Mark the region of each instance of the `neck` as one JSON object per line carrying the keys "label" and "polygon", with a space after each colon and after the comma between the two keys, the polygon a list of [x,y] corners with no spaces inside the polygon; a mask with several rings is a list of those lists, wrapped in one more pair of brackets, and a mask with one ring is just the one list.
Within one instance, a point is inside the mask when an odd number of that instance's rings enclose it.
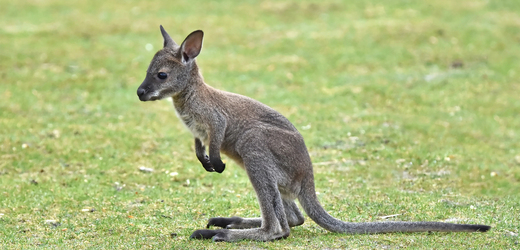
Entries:
{"label": "neck", "polygon": [[186,105],[191,102],[195,99],[197,95],[204,92],[206,85],[204,82],[203,78],[198,69],[198,67],[194,61],[192,67],[186,81],[187,81],[185,88],[181,91],[172,96],[174,106],[178,112],[180,112],[185,109]]}

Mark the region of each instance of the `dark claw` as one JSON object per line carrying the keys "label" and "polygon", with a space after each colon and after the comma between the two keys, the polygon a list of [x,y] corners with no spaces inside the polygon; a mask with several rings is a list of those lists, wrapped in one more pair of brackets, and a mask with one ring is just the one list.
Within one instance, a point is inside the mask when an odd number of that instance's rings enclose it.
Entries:
{"label": "dark claw", "polygon": [[215,172],[215,171],[212,164],[211,163],[209,159],[209,156],[205,155],[204,159],[200,161],[205,169],[206,171],[211,172]]}
{"label": "dark claw", "polygon": [[207,172],[215,172],[215,171],[212,166],[204,166],[203,164],[203,166]]}
{"label": "dark claw", "polygon": [[217,234],[218,234],[218,231],[216,230],[208,230],[204,229],[200,230],[197,230],[191,234],[190,239],[210,239]]}

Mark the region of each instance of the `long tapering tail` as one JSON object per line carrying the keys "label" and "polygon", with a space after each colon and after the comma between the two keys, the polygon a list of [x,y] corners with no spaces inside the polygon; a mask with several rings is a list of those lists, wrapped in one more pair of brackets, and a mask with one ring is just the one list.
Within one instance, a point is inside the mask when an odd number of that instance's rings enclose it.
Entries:
{"label": "long tapering tail", "polygon": [[491,227],[486,225],[461,224],[457,224],[438,222],[404,222],[400,221],[380,222],[354,223],[344,222],[333,217],[327,213],[318,201],[315,191],[313,178],[302,181],[302,187],[298,198],[307,215],[319,225],[324,228],[333,232],[353,234],[370,234],[379,233],[402,232],[421,232],[430,231],[453,232],[487,232]]}

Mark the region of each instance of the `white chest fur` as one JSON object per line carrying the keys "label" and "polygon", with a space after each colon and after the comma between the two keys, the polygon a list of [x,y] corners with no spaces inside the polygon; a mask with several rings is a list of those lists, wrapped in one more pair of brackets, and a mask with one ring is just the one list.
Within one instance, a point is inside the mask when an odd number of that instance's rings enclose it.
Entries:
{"label": "white chest fur", "polygon": [[196,118],[190,115],[181,113],[176,109],[175,108],[175,112],[177,116],[183,123],[194,136],[195,137],[201,140],[204,144],[208,144],[209,143],[208,139],[208,134],[206,126],[200,122],[197,122]]}

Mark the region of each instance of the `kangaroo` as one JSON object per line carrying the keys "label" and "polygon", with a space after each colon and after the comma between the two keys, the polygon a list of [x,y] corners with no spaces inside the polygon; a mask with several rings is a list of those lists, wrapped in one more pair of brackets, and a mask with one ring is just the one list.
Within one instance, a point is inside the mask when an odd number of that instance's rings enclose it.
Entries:
{"label": "kangaroo", "polygon": [[[487,232],[492,227],[485,225],[459,224],[436,222],[402,222],[398,221],[357,223],[344,222],[328,215],[316,197],[312,163],[302,136],[289,120],[273,109],[253,99],[240,95],[215,89],[205,83],[195,60],[201,51],[203,40],[203,31],[197,30],[188,35],[179,47],[161,25],[159,26],[164,40],[163,48],[156,53],[148,67],[146,77],[137,90],[137,95],[141,101],[151,101],[171,97],[178,116],[194,136],[195,150],[196,156],[206,171],[222,173],[226,169],[220,155],[221,151],[245,170],[256,193],[261,212],[261,218],[219,217],[209,219],[207,227],[216,226],[222,229],[204,229],[194,231],[190,238],[232,242],[247,239],[261,241],[268,241],[289,237],[290,228],[304,224],[304,218],[295,202],[297,198],[306,214],[320,226],[332,232],[351,234],[368,234],[398,232],[450,231],[455,232]],[[209,155],[205,154],[208,145]]]}

